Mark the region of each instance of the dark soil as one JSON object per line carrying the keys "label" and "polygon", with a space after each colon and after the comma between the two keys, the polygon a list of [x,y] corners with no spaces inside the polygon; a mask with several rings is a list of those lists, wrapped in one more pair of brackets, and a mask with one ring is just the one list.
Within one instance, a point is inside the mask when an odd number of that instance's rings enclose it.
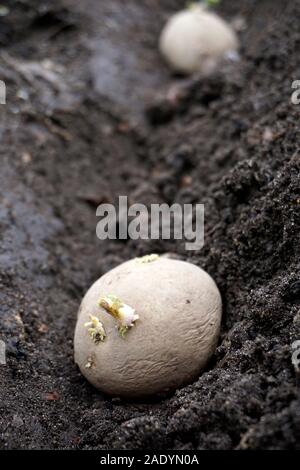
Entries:
{"label": "dark soil", "polygon": [[[299,56],[300,34],[300,0],[224,0],[218,9],[224,17],[245,25],[239,33],[242,45],[240,62],[225,64],[210,78],[187,81],[171,75],[157,52],[157,36],[167,16],[184,5],[185,1],[57,0],[10,0],[8,14],[0,18],[0,77],[7,85],[7,105],[0,105],[1,120],[0,215],[0,336],[7,346],[7,365],[0,365],[0,447],[4,449],[113,449],[300,449],[300,414],[299,377],[291,361],[293,342],[300,339],[299,211],[300,207],[299,106],[291,104],[292,82],[300,77]],[[107,270],[132,257],[152,252],[171,252],[208,270],[220,287],[224,304],[222,333],[215,357],[197,381],[167,398],[135,403],[104,397],[88,384],[73,363],[73,334],[79,302],[90,284]],[[198,252],[186,252],[182,241],[98,241],[95,234],[97,205],[103,201],[116,202],[118,195],[128,195],[131,202],[205,203],[206,235],[204,248]]]}

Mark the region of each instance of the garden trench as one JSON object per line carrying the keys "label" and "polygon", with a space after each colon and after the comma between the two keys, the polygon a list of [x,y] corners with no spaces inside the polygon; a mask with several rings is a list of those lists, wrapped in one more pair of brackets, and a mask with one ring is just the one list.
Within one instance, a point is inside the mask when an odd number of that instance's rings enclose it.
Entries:
{"label": "garden trench", "polygon": [[[204,79],[187,80],[172,76],[157,51],[157,37],[168,15],[185,5],[183,1],[98,1],[94,0],[8,1],[9,14],[0,18],[0,77],[7,85],[7,104],[0,106],[1,137],[0,178],[0,339],[6,342],[7,364],[0,366],[0,447],[4,449],[58,448],[69,449],[299,449],[300,435],[299,377],[291,361],[293,342],[300,339],[299,238],[300,167],[298,138],[300,108],[291,103],[291,83],[299,77],[299,39],[300,1],[224,0],[217,9],[222,16],[240,25],[241,55],[238,63],[224,64],[218,72]],[[224,304],[222,332],[217,350],[206,371],[192,384],[166,398],[132,402],[105,397],[91,387],[80,374],[73,362],[73,334],[79,302],[90,284],[109,269],[130,258],[152,252],[169,252],[205,268],[219,284]],[[95,208],[102,202],[114,202],[125,193],[131,202],[205,203],[205,246],[200,252],[186,252],[183,241],[97,241]]]}

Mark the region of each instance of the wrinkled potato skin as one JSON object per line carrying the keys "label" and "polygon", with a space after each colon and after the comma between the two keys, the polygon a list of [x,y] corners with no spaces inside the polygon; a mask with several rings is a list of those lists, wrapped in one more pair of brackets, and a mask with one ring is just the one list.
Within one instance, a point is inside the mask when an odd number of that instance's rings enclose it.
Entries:
{"label": "wrinkled potato skin", "polygon": [[[192,264],[186,262],[164,258],[143,265],[134,260],[126,262],[107,273],[94,283],[85,295],[79,310],[78,320],[75,332],[75,361],[88,381],[101,391],[112,396],[141,397],[172,391],[196,378],[214,352],[219,334],[221,319],[221,298],[217,287],[212,279],[206,272]],[[140,317],[122,339],[116,327],[116,321],[102,308],[98,306],[99,297],[114,294],[125,303],[134,308]],[[84,324],[89,321],[89,314],[97,316],[103,324],[107,335],[104,341],[98,344],[93,343]],[[86,368],[89,357],[93,363],[92,367]]]}
{"label": "wrinkled potato skin", "polygon": [[236,35],[232,28],[214,13],[205,10],[200,6],[196,6],[180,12],[171,17],[164,28],[160,38],[159,47],[162,54],[170,66],[176,71],[187,74],[191,74],[195,72],[201,72],[206,75],[215,69],[218,63],[227,52],[232,51],[237,51],[238,47],[238,40]]}

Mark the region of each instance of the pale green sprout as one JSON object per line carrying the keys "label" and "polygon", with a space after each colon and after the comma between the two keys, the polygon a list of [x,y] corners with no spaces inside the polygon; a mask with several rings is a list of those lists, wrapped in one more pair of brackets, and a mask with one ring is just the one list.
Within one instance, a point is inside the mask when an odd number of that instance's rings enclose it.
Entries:
{"label": "pale green sprout", "polygon": [[118,321],[118,330],[121,337],[124,337],[127,331],[134,325],[135,321],[139,319],[139,317],[136,313],[134,309],[128,305],[122,302],[120,299],[113,295],[110,295],[99,298],[99,306],[103,308],[112,316]]}
{"label": "pale green sprout", "polygon": [[105,340],[106,334],[103,325],[100,320],[96,317],[92,315],[89,315],[90,321],[84,324],[85,327],[88,328],[88,332],[91,338],[95,344],[99,344],[101,342]]}
{"label": "pale green sprout", "polygon": [[0,17],[2,17],[6,16],[10,13],[10,9],[4,5],[0,5]]}
{"label": "pale green sprout", "polygon": [[220,0],[203,0],[203,3],[209,7],[212,7],[217,5],[222,1]]}
{"label": "pale green sprout", "polygon": [[203,6],[204,7],[208,7],[208,8],[217,6],[221,1],[222,0],[201,0],[197,2],[196,1],[190,2],[189,2],[187,6],[188,8],[192,8],[195,6],[199,6],[199,4]]}
{"label": "pale green sprout", "polygon": [[85,368],[89,369],[91,368],[95,365],[92,357],[88,357],[87,363],[85,364]]}
{"label": "pale green sprout", "polygon": [[146,264],[155,261],[159,259],[159,255],[155,254],[151,254],[149,255],[144,255],[146,256],[136,258],[136,262],[140,264]]}

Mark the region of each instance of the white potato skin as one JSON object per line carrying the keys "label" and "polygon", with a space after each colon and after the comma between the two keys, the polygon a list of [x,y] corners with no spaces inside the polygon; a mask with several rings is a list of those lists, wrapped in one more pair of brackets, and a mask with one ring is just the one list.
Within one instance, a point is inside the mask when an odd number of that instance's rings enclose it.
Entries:
{"label": "white potato skin", "polygon": [[[101,391],[109,395],[134,398],[169,392],[195,379],[215,350],[220,330],[222,303],[219,291],[213,280],[206,272],[192,264],[177,260],[160,257],[158,260],[145,264],[132,260],[124,263],[107,273],[92,285],[84,297],[80,307],[75,333],[75,361],[88,381]],[[120,337],[114,318],[98,305],[99,297],[112,294],[116,296],[125,303],[135,309],[139,317],[133,327],[129,329],[124,338]],[[107,335],[103,342],[96,344],[90,339],[85,323],[89,321],[89,315],[96,315],[103,324]],[[93,365],[86,367],[88,363]]]}
{"label": "white potato skin", "polygon": [[238,48],[238,40],[236,35],[231,26],[215,14],[198,5],[194,5],[188,9],[179,12],[171,17],[165,26],[160,36],[159,47],[162,54],[170,66],[176,71],[188,74],[199,72],[206,74],[212,71],[217,65],[220,60],[229,52],[236,52]]}

